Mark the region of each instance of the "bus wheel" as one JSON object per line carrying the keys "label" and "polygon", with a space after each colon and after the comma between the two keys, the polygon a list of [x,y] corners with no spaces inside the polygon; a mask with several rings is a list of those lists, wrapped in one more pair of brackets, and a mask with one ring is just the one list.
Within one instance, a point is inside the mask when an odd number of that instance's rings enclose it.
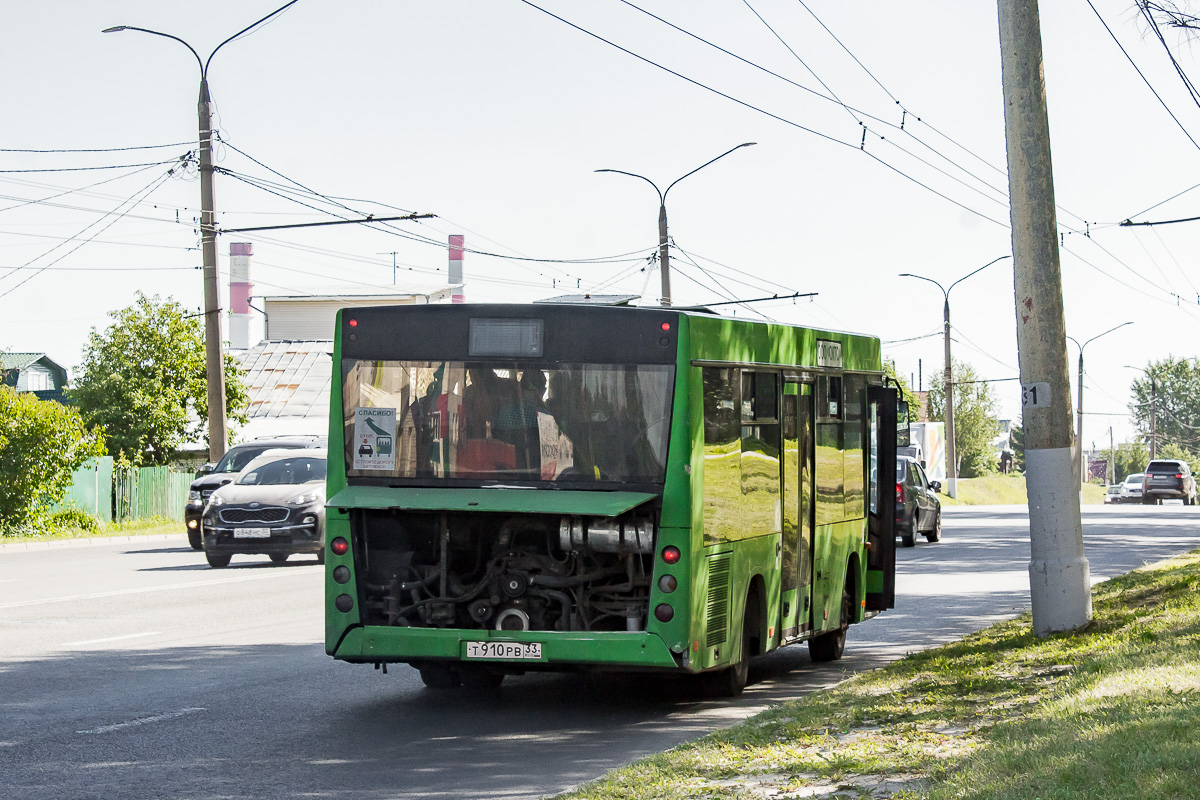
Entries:
{"label": "bus wheel", "polygon": [[457,688],[460,684],[458,673],[448,664],[421,664],[418,668],[422,682],[428,689],[450,689]]}
{"label": "bus wheel", "polygon": [[709,693],[714,696],[732,698],[740,695],[748,684],[749,667],[752,645],[752,632],[757,624],[754,608],[756,601],[755,596],[751,595],[747,602],[747,609],[741,627],[741,649],[738,661],[726,668],[706,675]]}
{"label": "bus wheel", "polygon": [[231,561],[231,555],[222,555],[206,552],[206,559],[211,568],[223,568],[228,566]]}
{"label": "bus wheel", "polygon": [[841,625],[837,630],[817,636],[809,640],[810,655],[813,661],[822,662],[838,660],[843,654],[847,630],[854,611],[854,601],[850,576],[849,574],[844,584],[841,605]]}

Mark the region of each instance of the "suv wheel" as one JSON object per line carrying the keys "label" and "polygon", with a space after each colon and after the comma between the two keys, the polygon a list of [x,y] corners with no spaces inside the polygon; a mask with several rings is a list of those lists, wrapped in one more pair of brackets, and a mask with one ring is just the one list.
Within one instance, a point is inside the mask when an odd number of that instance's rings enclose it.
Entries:
{"label": "suv wheel", "polygon": [[221,555],[205,552],[206,559],[211,568],[223,568],[228,566],[231,561],[231,555]]}
{"label": "suv wheel", "polygon": [[203,549],[202,538],[201,534],[199,530],[188,529],[187,532],[189,546],[194,550],[199,551]]}

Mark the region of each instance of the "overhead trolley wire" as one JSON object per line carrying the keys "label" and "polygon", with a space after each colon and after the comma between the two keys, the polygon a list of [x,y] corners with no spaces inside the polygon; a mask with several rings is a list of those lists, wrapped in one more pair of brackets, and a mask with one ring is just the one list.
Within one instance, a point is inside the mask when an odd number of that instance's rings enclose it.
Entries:
{"label": "overhead trolley wire", "polygon": [[1128,52],[1117,38],[1108,24],[1100,14],[1091,0],[1085,0],[1097,18],[1134,69],[1171,118],[1191,143],[1200,151],[1200,146],[1172,111],[1131,57]]}

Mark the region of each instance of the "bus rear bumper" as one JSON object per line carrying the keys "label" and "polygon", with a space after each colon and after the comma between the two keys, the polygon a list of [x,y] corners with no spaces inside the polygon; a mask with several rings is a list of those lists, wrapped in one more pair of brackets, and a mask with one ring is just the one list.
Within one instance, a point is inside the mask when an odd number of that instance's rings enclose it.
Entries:
{"label": "bus rear bumper", "polygon": [[[353,629],[346,633],[332,654],[334,658],[357,663],[406,663],[436,660],[490,663],[520,670],[567,670],[590,667],[678,669],[683,658],[672,653],[659,637],[645,632],[558,632],[536,631],[503,634],[483,630],[435,629],[368,626]],[[467,642],[500,642],[541,643],[541,655],[538,659],[467,658]]]}

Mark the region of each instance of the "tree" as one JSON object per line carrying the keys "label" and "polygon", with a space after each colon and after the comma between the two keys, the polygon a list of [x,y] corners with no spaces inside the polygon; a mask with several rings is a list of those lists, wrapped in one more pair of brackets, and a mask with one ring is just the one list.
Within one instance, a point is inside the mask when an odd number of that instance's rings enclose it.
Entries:
{"label": "tree", "polygon": [[917,396],[911,389],[908,383],[903,377],[898,374],[894,362],[886,359],[883,363],[883,370],[891,379],[897,383],[900,388],[900,395],[899,399],[904,402],[908,403],[910,416],[910,420],[916,421],[919,404]]}
{"label": "tree", "polygon": [[1114,482],[1122,482],[1128,475],[1143,472],[1149,460],[1149,452],[1147,446],[1141,443],[1123,443],[1117,445],[1114,454],[1108,449],[1100,450],[1099,455],[1106,459],[1112,457],[1114,468]]}
{"label": "tree", "polygon": [[[990,384],[979,380],[973,368],[968,364],[953,360],[953,371],[955,379],[954,396],[955,449],[958,476],[968,478],[990,474],[996,471],[997,452],[993,442],[1000,432],[1000,425],[996,415],[996,401]],[[945,421],[945,393],[943,384],[936,382],[929,392],[930,420]]]}
{"label": "tree", "polygon": [[104,438],[100,432],[86,428],[79,412],[53,401],[40,401],[31,393],[18,394],[13,388],[0,387],[0,528],[16,527],[36,516],[38,509],[61,499],[71,484],[71,474],[90,458],[104,454]]}
{"label": "tree", "polygon": [[[1131,386],[1132,400],[1129,407],[1138,431],[1144,441],[1149,442],[1153,434],[1156,453],[1161,458],[1164,446],[1174,444],[1191,453],[1200,452],[1200,367],[1194,360],[1169,357],[1163,360],[1149,363],[1143,375],[1134,379]],[[1151,425],[1151,408],[1155,410],[1153,432]]]}
{"label": "tree", "polygon": [[1025,457],[1025,439],[1023,427],[1019,425],[1015,425],[1010,430],[1008,446],[1013,452],[1013,469],[1017,472],[1022,473],[1026,470]]}
{"label": "tree", "polygon": [[[207,392],[203,327],[199,317],[186,314],[184,307],[172,300],[160,301],[158,297],[148,298],[139,291],[135,303],[110,315],[114,321],[102,334],[92,329],[72,395],[86,423],[104,428],[110,452],[123,455],[135,465],[166,465],[174,451],[187,442],[207,437]],[[224,362],[227,414],[231,422],[245,422],[246,393],[239,364],[227,353]]]}

